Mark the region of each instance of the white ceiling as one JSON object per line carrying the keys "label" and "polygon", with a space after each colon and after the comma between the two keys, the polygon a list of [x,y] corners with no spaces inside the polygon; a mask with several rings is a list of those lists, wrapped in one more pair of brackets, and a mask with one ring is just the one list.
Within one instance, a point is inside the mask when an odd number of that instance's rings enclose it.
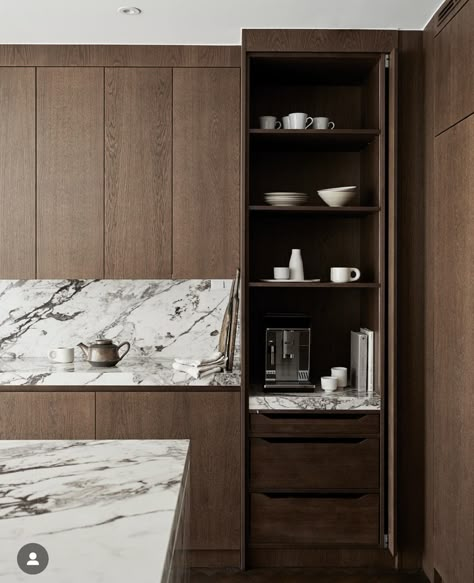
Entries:
{"label": "white ceiling", "polygon": [[[240,44],[241,28],[355,28],[422,29],[439,6],[442,0],[131,0],[129,5],[126,0],[0,0],[0,44]],[[139,16],[124,16],[117,13],[117,8],[124,5],[138,6],[144,12]]]}

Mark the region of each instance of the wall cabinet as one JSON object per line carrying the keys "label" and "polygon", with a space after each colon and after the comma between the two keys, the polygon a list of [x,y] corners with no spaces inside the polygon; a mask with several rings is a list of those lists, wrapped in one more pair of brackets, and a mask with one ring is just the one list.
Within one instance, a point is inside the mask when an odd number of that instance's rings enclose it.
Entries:
{"label": "wall cabinet", "polygon": [[173,278],[233,278],[239,261],[240,140],[240,68],[183,68],[174,70],[173,79]]}
{"label": "wall cabinet", "polygon": [[195,551],[234,551],[238,553],[240,549],[240,483],[238,478],[240,470],[240,393],[192,392],[99,392],[96,397],[97,439],[191,439],[190,500],[191,529],[190,534],[190,550]]}
{"label": "wall cabinet", "polygon": [[38,68],[37,73],[37,278],[103,278],[104,205],[103,201],[104,187],[104,95],[103,68]]}
{"label": "wall cabinet", "polygon": [[171,278],[172,184],[172,68],[108,68],[105,72],[105,264],[105,278]]}
{"label": "wall cabinet", "polygon": [[35,68],[16,68],[0,67],[0,111],[1,115],[0,132],[0,278],[35,278],[35,108]]}
{"label": "wall cabinet", "polygon": [[39,392],[0,392],[0,439],[13,439],[30,440],[41,439],[95,439],[95,393],[55,392]]}

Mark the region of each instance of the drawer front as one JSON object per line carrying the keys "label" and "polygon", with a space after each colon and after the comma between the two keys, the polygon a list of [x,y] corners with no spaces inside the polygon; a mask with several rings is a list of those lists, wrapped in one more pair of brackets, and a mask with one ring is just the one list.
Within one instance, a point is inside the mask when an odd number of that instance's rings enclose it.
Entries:
{"label": "drawer front", "polygon": [[277,544],[293,546],[306,545],[344,545],[377,546],[379,542],[379,496],[375,494],[334,496],[308,495],[285,495],[251,494],[251,515],[250,526],[251,544]]}
{"label": "drawer front", "polygon": [[250,484],[252,489],[262,490],[285,489],[375,489],[379,487],[379,441],[377,437],[371,438],[319,438],[251,438],[250,443]]}
{"label": "drawer front", "polygon": [[297,435],[315,435],[319,434],[330,435],[336,435],[379,434],[379,413],[343,413],[339,414],[310,412],[287,413],[267,412],[265,413],[251,413],[250,418],[250,430],[252,434]]}

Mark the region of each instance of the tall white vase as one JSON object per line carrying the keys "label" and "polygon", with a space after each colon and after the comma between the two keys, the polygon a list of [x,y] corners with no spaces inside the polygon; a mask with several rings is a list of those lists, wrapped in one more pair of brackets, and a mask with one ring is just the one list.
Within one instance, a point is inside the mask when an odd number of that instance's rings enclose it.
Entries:
{"label": "tall white vase", "polygon": [[290,275],[290,280],[304,280],[304,273],[303,262],[301,253],[301,249],[292,249],[289,265]]}

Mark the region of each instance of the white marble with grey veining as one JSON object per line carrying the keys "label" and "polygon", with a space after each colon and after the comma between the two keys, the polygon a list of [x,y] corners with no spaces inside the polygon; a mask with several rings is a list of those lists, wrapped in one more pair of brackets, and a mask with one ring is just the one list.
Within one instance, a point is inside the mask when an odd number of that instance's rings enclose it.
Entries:
{"label": "white marble with grey veining", "polygon": [[[45,357],[51,348],[63,346],[74,346],[81,341],[88,343],[97,338],[110,338],[120,342],[129,341],[132,346],[130,357],[153,356],[194,358],[207,356],[216,350],[222,321],[228,300],[229,289],[212,289],[212,280],[0,280],[0,357],[22,358]],[[239,338],[237,339],[236,363],[238,367]]]}
{"label": "white marble with grey veining", "polygon": [[15,360],[0,359],[0,387],[29,386],[131,386],[239,386],[241,382],[240,370],[217,373],[196,379],[183,372],[177,371],[172,368],[172,360],[162,358],[144,357],[131,357],[123,359],[116,367],[104,368],[95,368],[85,361],[80,360],[68,365],[51,364],[47,359],[41,358],[13,359]]}
{"label": "white marble with grey veining", "polygon": [[318,388],[310,392],[283,392],[273,393],[254,390],[250,392],[249,399],[249,410],[258,410],[380,410],[381,402],[380,395],[376,393],[369,394],[348,388],[344,389],[339,389],[332,393],[326,393]]}
{"label": "white marble with grey veining", "polygon": [[24,544],[35,542],[45,547],[49,555],[49,566],[38,578],[49,583],[129,583],[133,581],[144,583],[158,583],[167,579],[170,545],[178,516],[181,511],[182,489],[187,478],[187,460],[189,440],[116,440],[110,441],[0,441],[0,582],[23,583],[30,577],[19,570],[16,561],[18,551]]}

